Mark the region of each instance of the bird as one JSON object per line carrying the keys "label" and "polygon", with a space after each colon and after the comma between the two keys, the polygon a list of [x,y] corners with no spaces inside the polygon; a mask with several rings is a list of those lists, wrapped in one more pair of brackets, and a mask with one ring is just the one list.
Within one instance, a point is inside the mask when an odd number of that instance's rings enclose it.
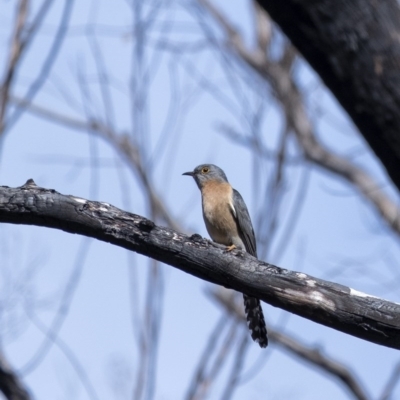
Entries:
{"label": "bird", "polygon": [[[230,251],[236,248],[247,252],[257,258],[256,240],[250,216],[246,205],[240,193],[231,186],[223,170],[214,164],[201,164],[192,171],[183,173],[185,175],[193,177],[202,194],[202,206],[203,218],[208,232],[212,240],[217,243],[227,246],[226,250]],[[261,305],[259,299],[243,294],[246,318],[251,334],[253,340],[258,343],[261,348],[267,347],[268,343],[267,331],[264,317]]]}

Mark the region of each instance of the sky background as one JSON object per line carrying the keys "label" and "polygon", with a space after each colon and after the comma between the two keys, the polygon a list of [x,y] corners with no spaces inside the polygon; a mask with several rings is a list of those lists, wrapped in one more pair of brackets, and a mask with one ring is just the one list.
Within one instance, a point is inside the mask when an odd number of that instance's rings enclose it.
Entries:
{"label": "sky background", "polygon": [[[142,51],[148,69],[137,69],[133,80],[135,48],[134,18],[129,2],[83,1],[74,2],[68,32],[48,78],[33,103],[78,120],[93,116],[103,119],[111,118],[117,131],[133,133],[133,126],[142,131],[137,140],[147,148],[147,161],[153,165],[151,176],[155,188],[186,234],[198,233],[208,238],[201,214],[200,194],[193,180],[181,175],[202,163],[214,163],[224,169],[231,183],[244,197],[254,221],[258,213],[268,213],[263,194],[274,166],[270,161],[255,171],[252,153],[221,133],[220,124],[228,124],[244,135],[249,133],[249,116],[255,109],[264,108],[261,127],[264,143],[270,149],[276,148],[283,125],[281,112],[273,100],[270,89],[236,60],[229,71],[224,60],[227,55],[206,47],[205,28],[199,21],[195,2],[165,1],[156,16],[149,18],[153,26]],[[35,399],[132,399],[132,381],[140,367],[135,336],[135,311],[143,308],[149,260],[109,244],[45,228],[1,224],[0,229],[0,326],[2,350],[13,367],[19,372]],[[399,242],[370,207],[347,183],[308,164],[294,163],[286,169],[284,195],[279,204],[279,225],[266,261],[279,266],[336,282],[399,303]],[[149,209],[141,187],[124,161],[107,142],[81,130],[71,129],[26,112],[1,140],[0,184],[12,187],[21,186],[31,177],[40,186],[54,189],[61,193],[107,202],[125,210],[149,217]],[[222,311],[206,294],[209,284],[169,266],[162,266],[164,292],[155,399],[168,400],[183,398],[208,337]],[[273,344],[266,351],[251,343],[242,376],[255,376],[244,381],[235,393],[234,399],[351,399],[343,386],[326,375],[294,358]],[[380,395],[400,357],[397,351],[363,341],[263,304],[267,322],[350,367],[375,399]],[[298,60],[295,71],[320,139],[331,150],[350,157],[378,180],[382,189],[398,203],[398,197],[382,168],[340,107],[305,63]],[[60,1],[54,4],[39,33],[20,66],[12,93],[21,98],[40,69],[51,43],[65,3]],[[249,44],[253,41],[251,4],[243,0],[232,6],[222,0],[215,2],[241,31]],[[89,40],[96,40],[100,47],[105,64],[112,73],[112,112],[102,103],[98,72]],[[15,2],[3,1],[0,10],[0,60],[6,60],[15,9]],[[132,81],[140,92],[144,87],[144,77],[149,69],[153,72],[146,96],[146,116],[139,121],[134,118],[130,101]],[[54,323],[59,330],[55,341],[48,340],[43,333]],[[300,214],[296,225],[288,230],[288,217],[297,207]],[[210,399],[219,399],[224,385],[219,380],[210,394]],[[297,195],[304,185],[308,187],[303,204],[298,204]],[[219,29],[206,19],[216,40],[223,37]],[[240,102],[232,87],[232,79],[241,90]],[[293,140],[289,154],[295,158],[299,155]],[[85,373],[92,388],[85,387],[81,378]],[[149,16],[154,7],[145,5],[143,12]],[[400,399],[400,384],[392,397]],[[38,8],[38,2],[33,3],[32,14]],[[222,375],[226,377],[230,368],[224,368]],[[279,54],[279,37],[274,51]],[[171,107],[171,98],[180,106]]]}

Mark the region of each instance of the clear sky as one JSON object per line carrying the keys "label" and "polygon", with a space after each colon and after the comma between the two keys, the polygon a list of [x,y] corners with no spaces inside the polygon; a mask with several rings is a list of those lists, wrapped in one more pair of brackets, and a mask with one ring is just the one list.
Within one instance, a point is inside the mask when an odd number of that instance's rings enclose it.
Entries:
{"label": "clear sky", "polygon": [[[269,211],[265,194],[275,166],[271,160],[257,164],[251,152],[222,133],[220,125],[227,125],[246,138],[258,129],[265,147],[276,150],[283,127],[282,116],[268,86],[230,55],[215,24],[191,1],[142,2],[147,38],[142,48],[133,25],[135,21],[129,2],[74,1],[68,32],[48,77],[32,103],[79,121],[95,118],[112,124],[117,132],[125,132],[146,151],[145,158],[155,190],[186,233],[208,236],[201,217],[200,195],[194,181],[180,174],[208,161],[224,169],[232,185],[242,193],[254,221]],[[146,295],[147,275],[151,260],[105,243],[50,229],[2,224],[0,228],[0,326],[2,350],[37,399],[132,399],[133,382],[140,369],[137,336]],[[304,163],[294,162],[285,169],[284,191],[279,201],[278,227],[265,260],[288,269],[296,270],[395,301],[400,302],[398,259],[400,255],[398,241],[358,193],[342,180]],[[89,199],[104,201],[131,212],[152,217],[137,177],[109,143],[83,130],[73,129],[26,111],[1,140],[0,184],[15,187],[32,177],[37,185]],[[221,309],[205,294],[211,285],[168,266],[161,266],[162,310],[155,399],[172,400],[184,398],[206,341],[221,315]],[[273,345],[263,351],[251,342],[242,375],[254,375],[254,379],[245,379],[233,397],[237,399],[346,399],[350,397],[342,385]],[[267,322],[350,367],[375,399],[381,392],[399,358],[398,352],[354,338],[264,304]],[[307,102],[307,108],[322,142],[333,151],[347,156],[374,176],[386,193],[398,203],[398,197],[375,158],[339,106],[304,62],[297,62],[295,72]],[[42,66],[55,34],[65,2],[58,1],[53,7],[19,68],[12,94],[21,98]],[[253,20],[248,1],[230,3],[219,1],[215,3],[243,33],[247,44],[251,44]],[[16,3],[3,1],[0,11],[0,60],[6,60]],[[132,94],[144,93],[141,112],[131,108]],[[219,399],[224,386],[220,377],[208,398]],[[296,208],[300,214],[296,225],[288,230],[289,217]],[[42,333],[52,326],[59,330],[54,342]],[[293,139],[289,147],[289,156],[299,159],[299,152]],[[305,201],[299,205],[297,194],[307,184]],[[100,53],[109,76],[95,65]],[[108,86],[112,103],[105,102],[101,88]],[[210,39],[222,44],[220,48],[210,45]],[[258,126],[253,125],[259,112],[262,117]],[[132,59],[142,57],[144,67]],[[400,397],[400,384],[392,398]],[[229,368],[223,368],[222,377],[227,376]]]}

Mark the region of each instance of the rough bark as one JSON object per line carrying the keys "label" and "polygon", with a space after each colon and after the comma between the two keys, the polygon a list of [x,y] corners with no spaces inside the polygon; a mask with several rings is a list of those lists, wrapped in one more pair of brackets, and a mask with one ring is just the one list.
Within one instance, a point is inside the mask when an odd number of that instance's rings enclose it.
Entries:
{"label": "rough bark", "polygon": [[380,159],[394,183],[400,189],[400,116],[400,10],[397,0],[289,0],[285,1],[275,0],[256,0],[266,10],[320,76],[324,82],[347,112],[373,150]]}
{"label": "rough bark", "polygon": [[270,304],[335,329],[369,341],[389,347],[400,349],[400,305],[362,293],[342,285],[318,279],[305,274],[287,270],[261,261],[241,251],[226,252],[225,247],[213,243],[196,235],[190,237],[168,228],[156,226],[152,221],[138,215],[126,212],[106,203],[96,202],[72,196],[65,196],[53,190],[39,187],[30,179],[26,184],[18,188],[0,187],[0,222],[35,225],[59,229],[72,233],[84,235],[117,245],[163,262],[205,280],[257,297]]}

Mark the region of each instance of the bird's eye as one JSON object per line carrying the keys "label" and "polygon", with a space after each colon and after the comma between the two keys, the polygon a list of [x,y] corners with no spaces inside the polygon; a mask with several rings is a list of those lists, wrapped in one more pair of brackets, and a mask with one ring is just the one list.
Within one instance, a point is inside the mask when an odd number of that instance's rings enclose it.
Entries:
{"label": "bird's eye", "polygon": [[209,172],[209,168],[207,167],[203,167],[202,169],[202,173],[206,174],[207,173]]}

